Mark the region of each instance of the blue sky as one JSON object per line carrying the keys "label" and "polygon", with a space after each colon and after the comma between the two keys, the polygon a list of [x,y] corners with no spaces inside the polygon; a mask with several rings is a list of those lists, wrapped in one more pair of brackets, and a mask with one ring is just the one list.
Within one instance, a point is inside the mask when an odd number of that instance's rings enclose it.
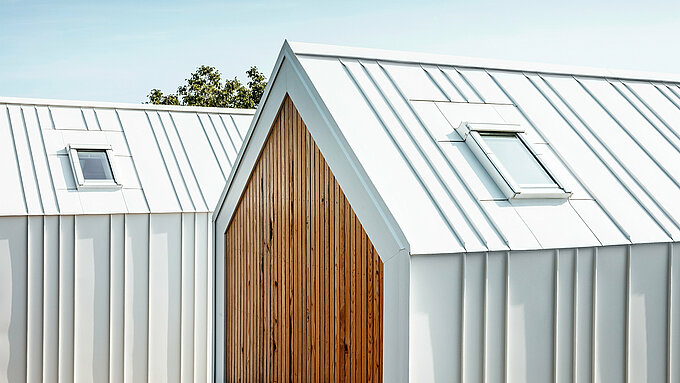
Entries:
{"label": "blue sky", "polygon": [[662,72],[680,73],[680,2],[674,1],[531,1],[365,1],[320,2],[316,1],[222,1],[54,1],[0,0],[0,96],[131,102],[142,102],[151,88],[173,91],[200,64],[216,66],[224,75],[242,77],[249,65],[256,65],[268,75],[284,39],[299,41],[537,62]]}

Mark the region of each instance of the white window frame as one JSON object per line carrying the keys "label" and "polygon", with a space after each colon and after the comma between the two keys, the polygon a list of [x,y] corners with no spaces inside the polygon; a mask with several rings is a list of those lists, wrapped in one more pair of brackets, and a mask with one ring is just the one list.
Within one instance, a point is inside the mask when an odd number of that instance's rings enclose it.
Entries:
{"label": "white window frame", "polygon": [[[509,199],[538,198],[568,199],[572,194],[565,185],[548,167],[527,140],[525,130],[518,124],[495,124],[462,122],[456,130],[504,194]],[[514,134],[527,149],[555,184],[554,186],[536,185],[519,185],[513,178],[482,138],[480,133]]]}
{"label": "white window frame", "polygon": [[[68,152],[76,186],[78,190],[85,189],[117,189],[123,186],[117,181],[119,179],[116,172],[115,159],[111,145],[85,144],[70,144],[66,147]],[[113,179],[111,180],[85,180],[78,155],[78,150],[83,151],[101,151],[105,152],[111,171]]]}

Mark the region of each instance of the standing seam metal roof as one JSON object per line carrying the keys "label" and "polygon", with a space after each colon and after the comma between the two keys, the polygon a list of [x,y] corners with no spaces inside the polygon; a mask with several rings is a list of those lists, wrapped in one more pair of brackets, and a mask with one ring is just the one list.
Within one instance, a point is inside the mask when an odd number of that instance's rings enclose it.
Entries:
{"label": "standing seam metal roof", "polygon": [[[15,215],[90,214],[178,212],[208,212],[212,210],[230,172],[252,118],[254,110],[149,105],[11,98],[0,98],[0,178],[4,184],[0,191],[0,216]],[[70,144],[95,145],[111,145],[118,177],[123,186],[119,189],[77,190],[65,146]]]}
{"label": "standing seam metal roof", "polygon": [[[462,58],[293,43],[289,46],[346,139],[410,242],[411,253],[444,253],[494,250],[575,247],[635,243],[678,241],[680,233],[680,76],[499,62]],[[570,200],[507,200],[454,129],[462,122],[513,123],[524,126],[531,144],[552,170],[574,193]]]}

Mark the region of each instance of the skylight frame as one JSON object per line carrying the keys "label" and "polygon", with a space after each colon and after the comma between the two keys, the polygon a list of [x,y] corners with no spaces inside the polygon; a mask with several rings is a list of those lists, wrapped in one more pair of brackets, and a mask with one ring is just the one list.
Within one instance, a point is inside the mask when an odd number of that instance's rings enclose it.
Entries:
{"label": "skylight frame", "polygon": [[[527,198],[546,199],[568,199],[572,194],[567,188],[550,169],[526,138],[526,133],[522,126],[515,124],[495,124],[462,122],[456,130],[504,194],[509,199],[523,199]],[[516,181],[483,139],[481,134],[494,135],[504,135],[516,137],[527,150],[554,183],[554,185],[535,184],[537,185],[520,184]]]}
{"label": "skylight frame", "polygon": [[[122,188],[122,184],[117,180],[119,180],[116,169],[115,159],[111,145],[91,144],[69,144],[66,149],[69,155],[71,167],[73,172],[75,183],[78,190],[95,189],[117,189]],[[85,179],[80,162],[78,151],[87,151],[104,152],[111,170],[112,179],[102,180],[89,180]]]}

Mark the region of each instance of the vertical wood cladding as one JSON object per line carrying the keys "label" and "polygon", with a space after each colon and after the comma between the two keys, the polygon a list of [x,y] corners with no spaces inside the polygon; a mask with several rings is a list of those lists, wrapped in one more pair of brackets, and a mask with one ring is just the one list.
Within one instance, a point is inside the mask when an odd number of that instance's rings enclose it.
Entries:
{"label": "vertical wood cladding", "polygon": [[228,381],[382,381],[382,358],[383,264],[290,99],[286,96],[237,208],[225,234],[226,248],[226,371]]}

